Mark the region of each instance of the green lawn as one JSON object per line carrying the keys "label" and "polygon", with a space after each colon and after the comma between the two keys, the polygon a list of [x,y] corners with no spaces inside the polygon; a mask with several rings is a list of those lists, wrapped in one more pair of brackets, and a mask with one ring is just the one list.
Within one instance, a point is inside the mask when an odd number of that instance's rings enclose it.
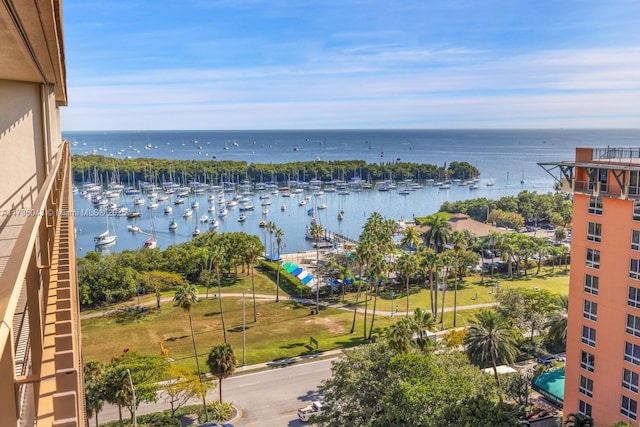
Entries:
{"label": "green lawn", "polygon": [[[239,282],[225,286],[222,293],[245,293],[246,345],[246,364],[252,364],[308,354],[317,350],[314,345],[310,345],[310,336],[318,340],[318,350],[328,350],[358,345],[363,341],[363,314],[357,314],[355,334],[350,334],[353,312],[336,308],[324,308],[319,315],[310,315],[310,307],[290,300],[281,291],[281,301],[276,303],[274,297],[256,301],[257,322],[253,322],[253,305],[251,297],[251,275],[241,274]],[[106,362],[124,349],[135,350],[149,354],[160,354],[160,342],[170,351],[169,355],[179,364],[195,367],[187,313],[168,302],[163,302],[159,310],[152,308],[142,313],[136,310],[122,311],[115,314],[82,320],[83,354],[85,361],[96,359]],[[543,275],[513,280],[499,279],[482,284],[479,276],[470,276],[459,286],[457,326],[465,326],[480,309],[463,310],[463,306],[494,302],[492,285],[497,281],[500,287],[522,287],[547,289],[555,293],[568,293],[568,274],[556,267],[555,274],[546,269]],[[193,307],[192,315],[197,347],[202,369],[210,347],[223,341],[218,298],[212,298],[217,289],[211,288],[209,300],[204,298]],[[242,362],[242,297],[222,297],[228,341],[234,348],[238,361]],[[402,287],[395,290],[393,304],[389,288],[381,294],[378,300],[375,332],[379,334],[404,313],[406,300]],[[430,306],[428,289],[415,288],[410,296],[410,311],[419,306],[426,308]],[[275,284],[257,271],[254,277],[257,294],[275,295]],[[453,325],[453,312],[449,311],[445,313],[445,328]],[[445,307],[453,307],[453,291],[446,294]],[[141,296],[141,303],[156,301],[153,295]],[[397,304],[400,311],[393,318],[389,314]],[[134,307],[138,301],[135,300],[119,306]],[[368,321],[370,321],[373,302],[370,298]],[[353,302],[355,295],[350,293],[345,302]],[[173,292],[166,292],[163,297],[173,298]],[[201,287],[200,291],[203,295],[207,291]],[[340,298],[336,297],[333,302],[339,302]],[[359,306],[365,306],[361,300]]]}

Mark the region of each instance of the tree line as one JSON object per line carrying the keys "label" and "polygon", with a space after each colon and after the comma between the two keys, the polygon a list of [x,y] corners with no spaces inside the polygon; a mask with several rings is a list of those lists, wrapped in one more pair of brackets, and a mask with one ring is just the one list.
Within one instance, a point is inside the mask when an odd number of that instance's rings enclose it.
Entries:
{"label": "tree line", "polygon": [[149,158],[119,159],[97,155],[72,155],[74,181],[90,180],[104,182],[116,181],[134,186],[138,180],[159,182],[171,180],[180,181],[184,184],[193,180],[218,184],[225,182],[237,182],[247,179],[254,183],[271,181],[281,183],[291,180],[307,181],[313,178],[324,181],[337,180],[347,181],[354,177],[372,181],[386,179],[412,179],[418,181],[429,179],[469,179],[480,175],[479,169],[466,162],[453,162],[439,166],[431,164],[404,162],[368,163],[362,160],[311,161],[280,163],[248,163],[244,161],[216,160],[182,160]]}

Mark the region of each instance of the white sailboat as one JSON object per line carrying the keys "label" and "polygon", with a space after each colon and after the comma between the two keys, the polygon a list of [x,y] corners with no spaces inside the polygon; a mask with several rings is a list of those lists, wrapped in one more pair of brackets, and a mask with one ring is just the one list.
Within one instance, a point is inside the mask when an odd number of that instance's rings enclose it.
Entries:
{"label": "white sailboat", "polygon": [[106,231],[98,236],[94,237],[94,242],[96,246],[105,246],[114,243],[117,239],[117,234],[111,234],[109,227],[109,217],[107,214],[106,219]]}

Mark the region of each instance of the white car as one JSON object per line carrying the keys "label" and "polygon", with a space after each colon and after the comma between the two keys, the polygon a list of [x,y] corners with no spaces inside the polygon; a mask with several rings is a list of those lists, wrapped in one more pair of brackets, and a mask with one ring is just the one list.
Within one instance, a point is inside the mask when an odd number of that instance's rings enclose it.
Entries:
{"label": "white car", "polygon": [[308,422],[311,416],[321,413],[322,409],[322,402],[318,401],[314,401],[309,405],[303,408],[298,409],[297,413],[300,420],[304,422]]}

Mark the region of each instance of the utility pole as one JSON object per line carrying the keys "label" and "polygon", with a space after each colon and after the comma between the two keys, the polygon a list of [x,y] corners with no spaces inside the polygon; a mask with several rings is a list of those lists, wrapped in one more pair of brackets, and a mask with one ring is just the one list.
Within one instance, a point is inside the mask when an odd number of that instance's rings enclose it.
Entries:
{"label": "utility pole", "polygon": [[135,390],[132,379],[131,373],[129,368],[126,369],[128,375],[132,392],[132,396],[133,404],[132,403],[133,411],[133,427],[137,427],[136,406],[136,399]]}

